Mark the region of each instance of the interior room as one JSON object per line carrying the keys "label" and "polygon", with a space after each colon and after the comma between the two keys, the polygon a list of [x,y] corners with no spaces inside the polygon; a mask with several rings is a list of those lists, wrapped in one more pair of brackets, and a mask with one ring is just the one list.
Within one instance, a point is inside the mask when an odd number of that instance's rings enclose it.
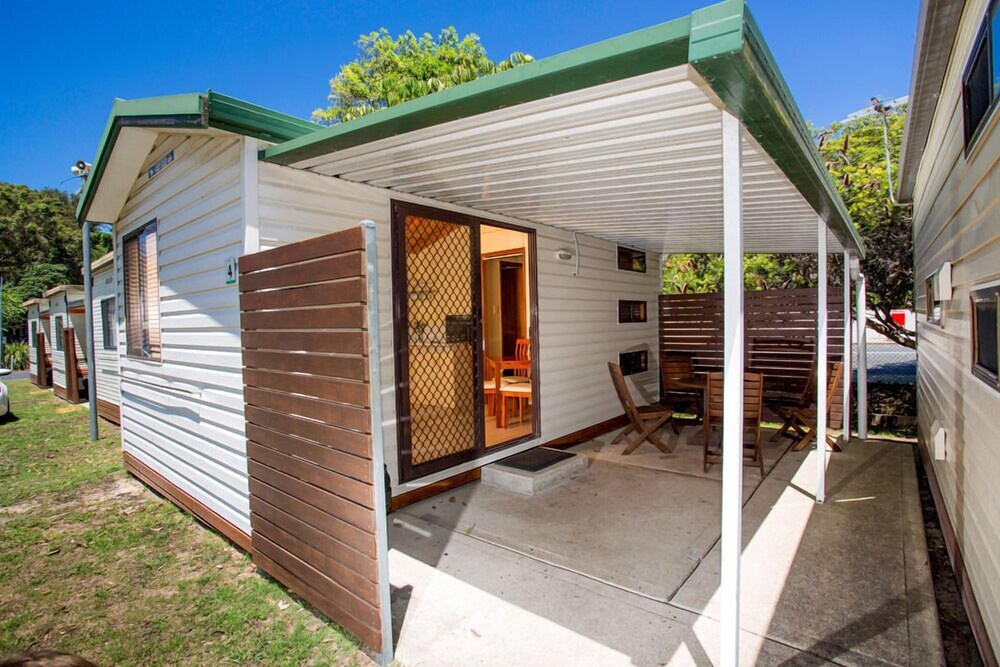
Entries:
{"label": "interior room", "polygon": [[480,229],[481,279],[483,323],[482,334],[486,448],[495,447],[532,434],[532,385],[530,325],[531,321],[531,303],[528,254],[529,238],[527,233],[511,229],[482,225]]}

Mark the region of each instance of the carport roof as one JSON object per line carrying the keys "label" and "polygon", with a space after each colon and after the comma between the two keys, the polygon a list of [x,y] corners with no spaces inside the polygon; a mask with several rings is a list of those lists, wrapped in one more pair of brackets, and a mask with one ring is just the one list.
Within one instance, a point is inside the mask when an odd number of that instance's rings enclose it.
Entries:
{"label": "carport roof", "polygon": [[577,230],[655,251],[717,251],[721,249],[721,114],[724,109],[738,118],[745,129],[744,196],[746,251],[816,252],[816,214],[826,222],[831,249],[863,254],[860,238],[744,0],[727,0],[675,20],[518,67],[274,145],[261,151],[264,160],[522,219]]}

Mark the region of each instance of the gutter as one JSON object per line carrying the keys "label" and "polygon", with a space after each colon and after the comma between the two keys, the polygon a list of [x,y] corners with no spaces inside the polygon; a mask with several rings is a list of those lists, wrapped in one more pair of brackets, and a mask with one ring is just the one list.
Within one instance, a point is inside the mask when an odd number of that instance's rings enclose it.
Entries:
{"label": "gutter", "polygon": [[965,3],[952,0],[922,0],[918,20],[912,77],[909,92],[909,106],[900,157],[898,180],[898,200],[903,203],[912,201],[916,175],[924,152],[953,49]]}

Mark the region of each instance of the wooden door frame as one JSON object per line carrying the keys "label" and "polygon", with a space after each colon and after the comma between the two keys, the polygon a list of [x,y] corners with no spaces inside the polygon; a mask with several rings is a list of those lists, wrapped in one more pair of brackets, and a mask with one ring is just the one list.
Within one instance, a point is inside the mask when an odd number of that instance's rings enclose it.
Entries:
{"label": "wooden door frame", "polygon": [[[410,482],[540,437],[540,420],[538,354],[537,242],[535,230],[463,213],[399,200],[390,200],[391,284],[392,288],[395,386],[396,401],[397,459],[400,482]],[[416,466],[412,466],[406,453],[410,447],[409,421],[404,422],[403,416],[409,414],[408,327],[404,324],[407,320],[405,230],[403,223],[407,216],[425,217],[453,224],[468,225],[472,231],[472,256],[470,260],[473,293],[472,304],[475,337],[473,370],[476,407],[475,446],[468,450]],[[480,243],[480,228],[484,225],[527,234],[527,244],[520,249],[525,253],[530,308],[529,335],[531,340],[532,386],[532,433],[486,449],[483,373],[482,257]]]}

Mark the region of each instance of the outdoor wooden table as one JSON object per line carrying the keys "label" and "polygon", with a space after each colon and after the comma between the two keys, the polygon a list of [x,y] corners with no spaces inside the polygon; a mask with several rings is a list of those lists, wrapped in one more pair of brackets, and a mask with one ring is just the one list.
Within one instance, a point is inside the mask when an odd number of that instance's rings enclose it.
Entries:
{"label": "outdoor wooden table", "polygon": [[[502,383],[502,375],[505,370],[531,369],[532,365],[531,361],[527,359],[519,359],[512,356],[505,356],[501,357],[489,357],[495,369],[495,385],[497,394],[497,398],[501,401],[501,408],[503,403],[503,399],[501,395]],[[495,410],[496,416],[497,427],[502,429],[502,409]],[[527,385],[532,380],[528,378]]]}
{"label": "outdoor wooden table", "polygon": [[693,422],[687,418],[683,423],[692,423],[696,424],[701,423],[704,419],[704,412],[706,408],[708,399],[707,394],[708,374],[703,372],[698,372],[688,378],[676,378],[671,380],[671,388],[676,389],[686,389],[698,391],[702,392],[702,397],[701,406],[702,414],[697,415],[697,419]]}

